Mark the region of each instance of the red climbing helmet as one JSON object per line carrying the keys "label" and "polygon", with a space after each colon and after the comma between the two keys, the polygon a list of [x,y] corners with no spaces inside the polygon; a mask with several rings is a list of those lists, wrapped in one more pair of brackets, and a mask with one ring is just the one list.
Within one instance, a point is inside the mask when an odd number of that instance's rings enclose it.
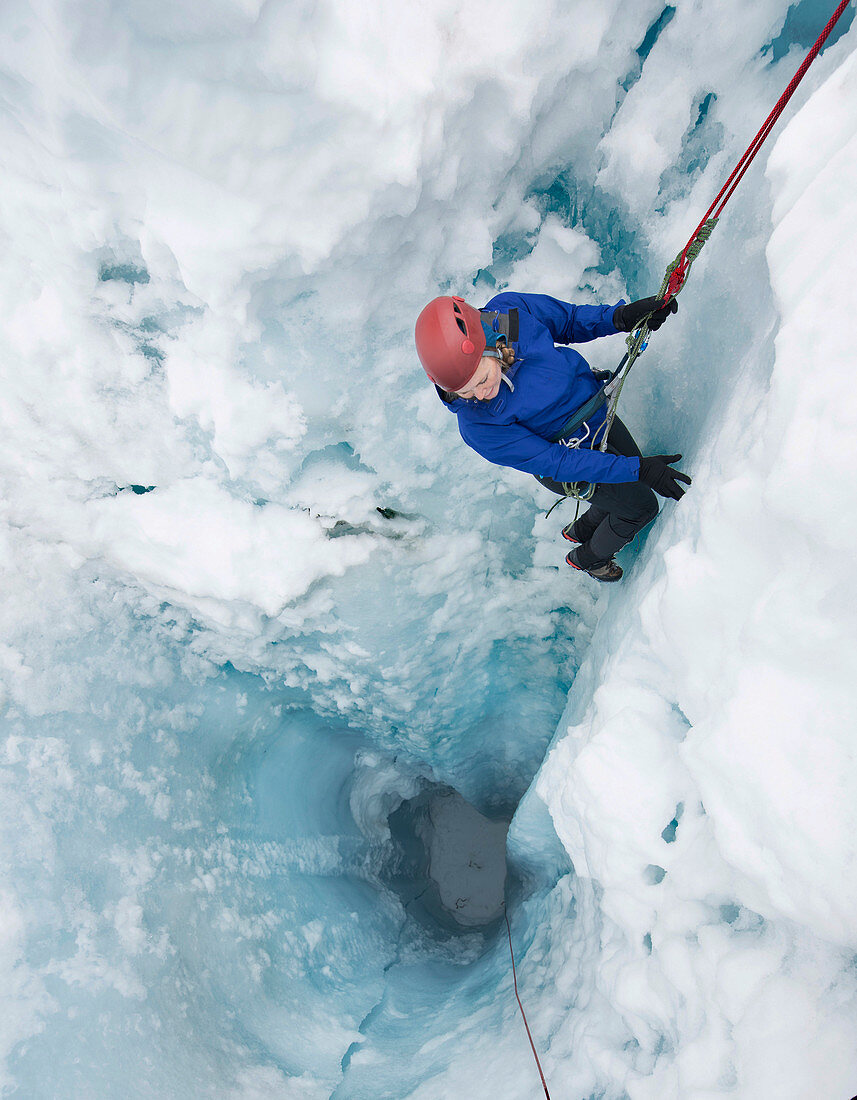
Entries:
{"label": "red climbing helmet", "polygon": [[462,297],[445,296],[433,299],[421,312],[415,325],[415,338],[417,353],[425,372],[432,381],[445,390],[454,392],[464,387],[474,374],[487,344],[479,311],[467,304]]}

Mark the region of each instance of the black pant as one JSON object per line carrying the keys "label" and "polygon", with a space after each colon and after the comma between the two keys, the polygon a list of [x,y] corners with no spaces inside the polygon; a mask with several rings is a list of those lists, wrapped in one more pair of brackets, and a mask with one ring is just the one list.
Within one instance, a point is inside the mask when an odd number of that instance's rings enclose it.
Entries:
{"label": "black pant", "polygon": [[[590,568],[605,563],[658,515],[658,501],[653,489],[638,481],[614,484],[599,483],[589,502],[589,509],[574,523],[574,535],[582,542],[574,554],[581,567]],[[609,434],[608,452],[633,457],[640,457],[641,453],[631,434],[621,420],[615,418]],[[562,485],[548,478],[538,477],[539,482],[557,494],[566,495]]]}

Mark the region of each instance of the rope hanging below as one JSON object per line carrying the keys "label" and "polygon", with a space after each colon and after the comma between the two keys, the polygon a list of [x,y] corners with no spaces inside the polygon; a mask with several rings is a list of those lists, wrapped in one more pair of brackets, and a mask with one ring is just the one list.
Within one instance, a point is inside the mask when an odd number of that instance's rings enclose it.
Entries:
{"label": "rope hanging below", "polygon": [[546,1081],[526,1017],[518,991],[517,982],[517,976],[512,941],[510,922],[504,904],[504,915],[506,923],[511,957],[514,988],[515,995],[523,1020],[531,1048],[537,1065],[540,1078],[547,1100],[551,1100]]}

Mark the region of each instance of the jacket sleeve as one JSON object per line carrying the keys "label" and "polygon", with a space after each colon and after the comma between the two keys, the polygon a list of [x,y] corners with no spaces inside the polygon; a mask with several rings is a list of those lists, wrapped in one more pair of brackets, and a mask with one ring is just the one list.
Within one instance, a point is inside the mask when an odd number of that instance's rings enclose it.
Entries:
{"label": "jacket sleeve", "polygon": [[574,305],[546,295],[505,292],[490,300],[485,309],[499,308],[506,309],[516,307],[529,313],[548,329],[555,343],[563,344],[587,342],[602,336],[613,335],[620,331],[613,324],[613,313],[618,305],[624,304],[624,299],[613,305]]}
{"label": "jacket sleeve", "polygon": [[464,421],[459,417],[459,430],[465,442],[490,462],[539,476],[548,477],[556,481],[582,481],[614,484],[639,481],[639,458],[620,456],[583,448],[569,448],[560,443],[550,443],[518,423],[498,425]]}

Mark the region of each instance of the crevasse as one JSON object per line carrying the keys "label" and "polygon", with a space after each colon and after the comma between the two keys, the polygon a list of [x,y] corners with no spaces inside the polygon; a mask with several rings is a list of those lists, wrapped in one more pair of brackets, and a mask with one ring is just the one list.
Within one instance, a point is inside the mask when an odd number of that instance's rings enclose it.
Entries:
{"label": "crevasse", "polygon": [[[506,896],[527,1017],[554,1097],[850,1096],[855,1090],[854,586],[851,574],[854,424],[850,352],[855,177],[854,34],[847,16],[698,262],[676,317],[635,367],[622,412],[648,451],[683,450],[695,485],[627,555],[627,584],[599,592],[564,570],[560,512],[544,521],[542,491],[523,475],[490,467],[464,448],[422,377],[411,348],[411,320],[437,287],[480,301],[505,285],[594,302],[650,292],[830,13],[820,4],[544,3],[389,4],[15,2],[0,11],[2,330],[0,745],[0,1086],[3,1096],[387,1100],[535,1096],[539,1081],[514,999],[504,924],[486,901],[483,924],[456,924],[435,881],[464,842],[442,848],[442,808],[460,797],[508,834]],[[587,347],[593,366],[615,366],[620,338]]]}

